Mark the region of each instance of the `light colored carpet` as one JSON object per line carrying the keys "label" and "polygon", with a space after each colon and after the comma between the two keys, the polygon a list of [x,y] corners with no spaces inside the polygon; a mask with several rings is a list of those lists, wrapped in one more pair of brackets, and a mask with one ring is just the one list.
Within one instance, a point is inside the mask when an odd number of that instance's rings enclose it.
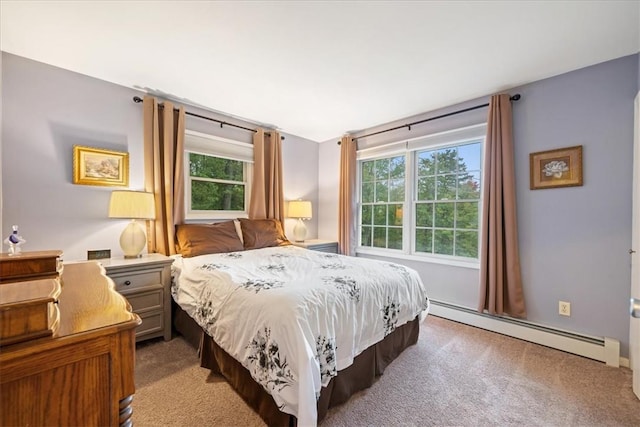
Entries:
{"label": "light colored carpet", "polygon": [[[631,391],[631,370],[624,368],[611,368],[599,362],[435,317],[430,315],[422,325],[418,343],[404,351],[387,369],[373,386],[355,395],[346,403],[330,410],[321,426],[636,426],[640,426],[640,402]],[[179,336],[169,342],[155,341],[138,344],[133,418],[135,426],[264,426],[263,422],[228,385],[223,379],[200,367],[195,351]]]}

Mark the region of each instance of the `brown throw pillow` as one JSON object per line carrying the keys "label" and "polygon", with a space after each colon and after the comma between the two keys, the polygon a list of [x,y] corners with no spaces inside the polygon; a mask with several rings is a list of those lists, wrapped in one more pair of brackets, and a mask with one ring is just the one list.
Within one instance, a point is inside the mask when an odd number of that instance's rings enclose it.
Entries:
{"label": "brown throw pillow", "polygon": [[243,251],[243,245],[238,235],[233,221],[226,221],[224,222],[209,224],[182,224],[176,226],[176,232],[177,250],[185,257],[192,257],[207,254],[221,253],[239,251]]}
{"label": "brown throw pillow", "polygon": [[280,221],[275,219],[249,219],[239,218],[244,242],[244,249],[254,249],[278,246],[286,246],[291,244],[287,239],[284,234]]}

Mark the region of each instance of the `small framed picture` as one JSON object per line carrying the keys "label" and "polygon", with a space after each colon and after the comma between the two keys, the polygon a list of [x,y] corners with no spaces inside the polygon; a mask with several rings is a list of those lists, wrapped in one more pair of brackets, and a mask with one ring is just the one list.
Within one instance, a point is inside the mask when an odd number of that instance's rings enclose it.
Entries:
{"label": "small framed picture", "polygon": [[531,190],[550,188],[577,186],[583,186],[582,153],[582,146],[569,147],[542,152],[530,153],[530,186]]}
{"label": "small framed picture", "polygon": [[75,145],[73,148],[73,184],[89,185],[112,186],[128,186],[129,182],[129,154],[126,152],[121,152],[89,147]]}

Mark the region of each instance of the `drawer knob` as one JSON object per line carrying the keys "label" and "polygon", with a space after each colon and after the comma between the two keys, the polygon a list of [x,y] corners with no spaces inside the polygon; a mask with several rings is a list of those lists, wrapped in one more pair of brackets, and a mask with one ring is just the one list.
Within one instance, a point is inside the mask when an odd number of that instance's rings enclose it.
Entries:
{"label": "drawer knob", "polygon": [[127,286],[131,285],[131,281],[130,280],[126,280],[124,283],[125,286]]}

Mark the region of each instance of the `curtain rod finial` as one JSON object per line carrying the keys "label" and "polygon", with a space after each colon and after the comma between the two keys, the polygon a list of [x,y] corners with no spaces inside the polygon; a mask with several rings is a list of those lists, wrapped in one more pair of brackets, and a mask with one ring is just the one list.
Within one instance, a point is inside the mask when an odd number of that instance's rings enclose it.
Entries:
{"label": "curtain rod finial", "polygon": [[521,95],[520,94],[516,94],[512,96],[511,95],[510,100],[514,101],[518,101],[521,97]]}

